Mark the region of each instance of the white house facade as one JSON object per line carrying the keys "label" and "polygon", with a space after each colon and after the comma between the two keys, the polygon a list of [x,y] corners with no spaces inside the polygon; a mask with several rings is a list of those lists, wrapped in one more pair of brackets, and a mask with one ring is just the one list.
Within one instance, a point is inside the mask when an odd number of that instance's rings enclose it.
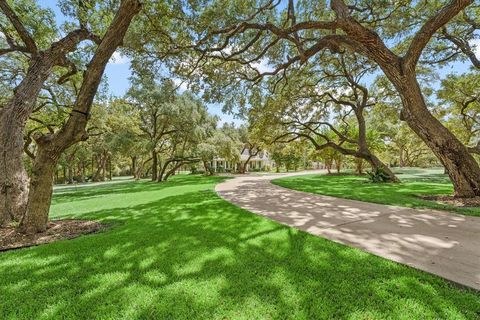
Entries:
{"label": "white house facade", "polygon": [[[223,158],[217,157],[211,161],[210,165],[214,172],[233,172],[238,171],[240,163],[243,165],[250,158],[249,150],[246,148],[240,156],[240,162],[241,163],[235,162],[227,161]],[[269,157],[268,152],[264,151],[260,151],[257,155],[251,157],[248,163],[246,168],[246,172],[251,171],[266,171],[270,170],[275,167],[275,163]]]}

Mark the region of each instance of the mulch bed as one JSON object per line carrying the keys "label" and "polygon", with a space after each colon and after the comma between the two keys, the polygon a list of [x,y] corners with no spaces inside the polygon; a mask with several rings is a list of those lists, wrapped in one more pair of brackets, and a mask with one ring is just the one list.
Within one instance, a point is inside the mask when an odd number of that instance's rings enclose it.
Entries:
{"label": "mulch bed", "polygon": [[44,244],[64,239],[72,239],[85,234],[95,233],[106,228],[106,226],[95,221],[79,220],[72,220],[58,220],[50,221],[46,231],[32,235],[25,235],[17,232],[14,226],[4,228],[0,228],[0,251],[4,251],[21,248]]}
{"label": "mulch bed", "polygon": [[439,203],[444,204],[451,205],[457,207],[480,207],[480,197],[466,198],[459,198],[452,196],[419,196],[419,198],[426,200],[435,201]]}

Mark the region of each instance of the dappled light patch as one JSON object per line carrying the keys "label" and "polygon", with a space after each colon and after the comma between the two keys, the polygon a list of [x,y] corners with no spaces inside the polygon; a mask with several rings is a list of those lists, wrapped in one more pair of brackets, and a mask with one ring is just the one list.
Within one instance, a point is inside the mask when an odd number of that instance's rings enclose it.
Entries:
{"label": "dappled light patch", "polygon": [[434,201],[441,204],[448,205],[456,207],[476,207],[479,211],[480,209],[480,197],[466,198],[462,198],[451,196],[430,196],[426,195],[428,196],[420,196],[418,197],[425,200]]}

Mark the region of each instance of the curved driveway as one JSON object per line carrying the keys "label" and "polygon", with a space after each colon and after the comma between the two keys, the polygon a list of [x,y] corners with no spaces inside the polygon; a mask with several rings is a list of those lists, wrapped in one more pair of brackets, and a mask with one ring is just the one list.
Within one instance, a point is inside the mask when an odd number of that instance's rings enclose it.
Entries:
{"label": "curved driveway", "polygon": [[432,273],[466,286],[480,290],[480,218],[460,215],[442,211],[414,209],[355,201],[313,194],[287,189],[271,184],[270,180],[278,177],[320,172],[311,171],[298,173],[239,176],[216,185],[216,191],[221,197],[240,207],[282,223],[343,244],[358,248],[376,255]]}

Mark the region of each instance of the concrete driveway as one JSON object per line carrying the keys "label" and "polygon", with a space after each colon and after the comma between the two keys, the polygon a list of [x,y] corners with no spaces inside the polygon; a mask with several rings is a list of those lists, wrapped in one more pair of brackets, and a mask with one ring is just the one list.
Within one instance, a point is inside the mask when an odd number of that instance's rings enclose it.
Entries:
{"label": "concrete driveway", "polygon": [[414,209],[355,201],[301,192],[283,188],[269,183],[272,179],[287,176],[316,173],[320,172],[310,171],[297,173],[283,174],[249,175],[236,177],[217,185],[216,190],[221,197],[242,208],[285,224],[328,239],[434,274],[465,286],[480,290],[480,217],[470,217],[442,211]]}

